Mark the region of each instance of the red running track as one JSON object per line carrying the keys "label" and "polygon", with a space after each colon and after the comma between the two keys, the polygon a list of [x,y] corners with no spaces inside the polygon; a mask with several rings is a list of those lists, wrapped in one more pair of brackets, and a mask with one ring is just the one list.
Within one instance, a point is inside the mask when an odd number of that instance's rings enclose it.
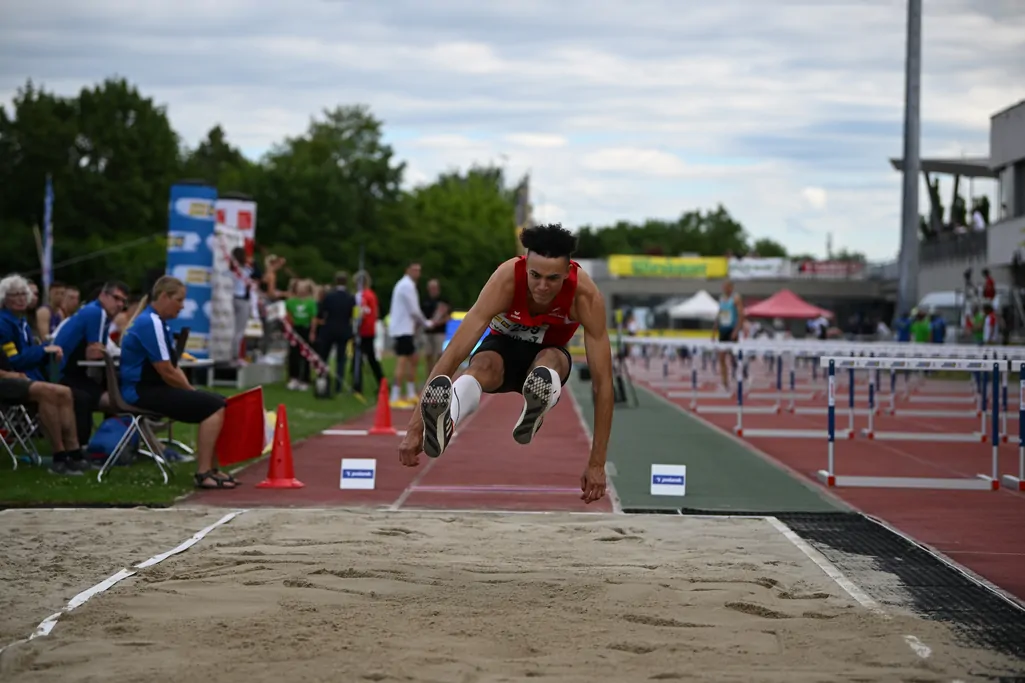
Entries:
{"label": "red running track", "polygon": [[[567,390],[549,414],[531,444],[523,447],[512,439],[512,428],[520,414],[523,399],[519,394],[485,395],[477,412],[462,424],[446,452],[436,460],[422,454],[420,464],[414,468],[403,467],[398,460],[399,437],[316,435],[295,446],[292,453],[296,477],[306,485],[300,489],[259,489],[255,486],[266,477],[268,462],[264,458],[234,475],[244,483],[234,490],[199,491],[189,498],[189,504],[241,507],[348,507],[458,509],[538,511],[612,512],[610,496],[589,505],[580,500],[580,480],[589,456],[590,440],[573,405],[573,398]],[[341,458],[375,458],[377,462],[376,489],[368,491],[339,490]],[[368,429],[374,420],[372,410],[337,429]],[[393,411],[393,425],[403,430],[410,416],[408,410]]]}
{"label": "red running track", "polygon": [[[829,488],[831,493],[863,512],[883,520],[922,543],[927,544],[1011,594],[1025,600],[1025,493],[1002,488],[997,492],[874,488]],[[991,473],[992,444],[890,441],[842,440],[838,435],[849,424],[846,406],[836,406],[835,473],[870,476],[965,477]],[[821,486],[815,473],[827,465],[826,439],[743,437],[744,442]],[[897,418],[883,415],[875,417],[874,430],[967,433],[980,430],[979,418]],[[744,428],[801,429],[827,429],[827,415],[743,415]],[[999,445],[1000,474],[1016,474],[1018,456],[1017,421],[1008,421],[1011,443]],[[732,434],[737,421],[734,414],[699,414],[694,416]],[[898,403],[897,408],[952,408],[951,404]],[[868,426],[868,415],[855,415],[855,430]],[[690,398],[668,399],[689,412]],[[702,401],[699,405],[726,405],[728,401]],[[825,401],[796,403],[800,406],[823,406]],[[756,401],[753,405],[771,405],[773,401]],[[666,397],[667,392],[648,387]],[[838,402],[846,400],[838,393]]]}

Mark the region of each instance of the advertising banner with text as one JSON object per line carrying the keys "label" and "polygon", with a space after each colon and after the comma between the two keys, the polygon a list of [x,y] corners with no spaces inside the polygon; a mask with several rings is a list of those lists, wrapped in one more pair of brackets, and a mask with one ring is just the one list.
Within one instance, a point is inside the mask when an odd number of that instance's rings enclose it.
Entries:
{"label": "advertising banner with text", "polygon": [[817,261],[806,260],[793,263],[794,272],[793,277],[807,279],[861,279],[865,277],[865,264],[855,261]]}
{"label": "advertising banner with text", "polygon": [[612,276],[625,277],[693,278],[726,278],[728,271],[728,260],[724,257],[673,257],[630,255],[613,255],[608,257],[607,264],[609,272]]}
{"label": "advertising banner with text", "polygon": [[166,273],[182,281],[187,286],[184,307],[177,318],[167,322],[172,331],[177,332],[183,327],[191,328],[186,350],[197,358],[205,359],[209,357],[209,342],[213,263],[216,246],[214,231],[217,190],[213,187],[191,184],[175,184],[170,190],[167,261]]}
{"label": "advertising banner with text", "polygon": [[729,262],[729,277],[734,280],[771,279],[785,279],[791,277],[791,260],[784,258],[745,258],[741,259],[731,258]]}
{"label": "advertising banner with text", "polygon": [[[236,247],[243,247],[248,255],[253,255],[255,248],[255,237],[257,204],[249,200],[219,198],[216,203],[216,232],[220,248],[214,253],[214,274],[210,334],[210,356],[217,361],[234,361],[240,356],[240,350],[232,347],[235,326],[234,299],[234,278],[228,256]],[[256,301],[254,297],[252,315],[257,318]]]}

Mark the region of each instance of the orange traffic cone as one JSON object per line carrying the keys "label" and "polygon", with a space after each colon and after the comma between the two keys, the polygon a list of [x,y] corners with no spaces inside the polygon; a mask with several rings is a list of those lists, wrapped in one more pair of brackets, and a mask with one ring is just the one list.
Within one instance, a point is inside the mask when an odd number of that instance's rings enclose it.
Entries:
{"label": "orange traffic cone", "polygon": [[256,486],[259,488],[270,488],[283,489],[302,488],[305,484],[295,478],[290,440],[285,406],[279,403],[273,442],[267,478]]}
{"label": "orange traffic cone", "polygon": [[380,384],[376,413],[373,427],[369,431],[369,435],[396,435],[397,432],[392,425],[389,401],[389,389],[386,377],[382,378]]}

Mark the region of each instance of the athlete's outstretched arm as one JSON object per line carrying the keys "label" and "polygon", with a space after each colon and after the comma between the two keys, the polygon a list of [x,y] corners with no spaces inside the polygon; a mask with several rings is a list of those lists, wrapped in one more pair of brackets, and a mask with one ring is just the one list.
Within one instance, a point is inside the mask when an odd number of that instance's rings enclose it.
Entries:
{"label": "athlete's outstretched arm", "polygon": [[605,466],[614,408],[612,351],[608,333],[607,314],[603,296],[590,278],[582,275],[575,308],[577,317],[584,330],[584,343],[594,396],[594,429],[588,466],[582,478],[581,486],[583,491],[582,499],[589,503],[601,498],[605,492]]}

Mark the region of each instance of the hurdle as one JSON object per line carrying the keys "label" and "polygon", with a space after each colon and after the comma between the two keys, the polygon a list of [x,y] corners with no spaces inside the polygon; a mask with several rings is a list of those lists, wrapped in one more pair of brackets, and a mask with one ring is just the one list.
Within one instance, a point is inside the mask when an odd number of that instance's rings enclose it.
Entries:
{"label": "hurdle", "polygon": [[[693,412],[700,414],[737,414],[738,418],[744,410],[743,394],[744,390],[744,358],[743,351],[738,351],[738,361],[741,366],[736,374],[737,380],[737,404],[721,406],[699,406],[698,397],[710,397],[708,392],[698,392],[697,368],[692,368],[692,389],[691,393],[676,391],[667,391],[668,398],[684,398],[689,395],[691,399],[689,407]],[[771,406],[752,406],[747,408],[748,414],[778,414],[782,412],[783,403],[782,378],[782,364],[777,364],[776,394],[764,394],[748,393],[748,399],[765,398],[776,398],[776,403]],[[732,393],[721,392],[713,396],[719,398],[732,398]]]}
{"label": "hurdle", "polygon": [[[820,364],[828,369],[828,405],[829,409],[827,421],[828,438],[827,453],[827,469],[817,471],[817,478],[828,487],[920,488],[958,490],[998,490],[1000,486],[999,469],[999,402],[1000,372],[1008,370],[1008,361],[996,360],[913,359],[821,357]],[[987,367],[991,368],[993,384],[992,393],[994,404],[991,422],[992,453],[991,474],[978,474],[975,478],[963,477],[933,478],[837,475],[835,469],[835,376],[837,367],[877,368],[881,364],[886,366],[893,364],[901,368],[909,365],[914,369],[954,370],[980,372]],[[934,437],[955,435],[933,435]],[[955,439],[938,439],[948,441]]]}
{"label": "hurdle", "polygon": [[[1025,348],[1002,348],[998,351],[986,347],[948,344],[938,345],[880,342],[846,342],[815,340],[743,340],[736,342],[721,342],[709,339],[661,339],[664,348],[688,346],[692,351],[702,350],[702,358],[716,351],[728,351],[738,357],[742,351],[746,357],[771,354],[778,365],[786,355],[790,361],[789,413],[817,415],[826,413],[825,406],[795,406],[795,400],[809,400],[820,395],[818,389],[811,395],[798,392],[794,372],[799,359],[814,357],[813,380],[817,381],[818,358],[823,355],[859,354],[898,358],[940,358],[985,359],[1025,360]],[[897,417],[953,418],[974,417],[984,418],[980,403],[990,395],[983,384],[989,380],[987,373],[974,373],[969,395],[946,396],[941,392],[926,391],[921,395],[912,395],[912,369],[903,368],[904,381],[903,392],[898,392],[896,369],[890,368],[889,394],[882,393],[878,375],[873,393],[878,401],[887,395],[889,408],[872,407],[876,416],[884,410]],[[912,403],[927,402],[951,404],[949,409],[920,409],[896,406],[897,393]],[[1016,417],[1009,409],[1006,386],[1007,378],[1003,375],[1002,439],[1007,440],[1007,421]],[[694,392],[692,387],[692,404],[699,398],[728,398],[726,391],[706,394]],[[669,398],[684,398],[683,392],[669,393]],[[763,394],[748,393],[747,398],[770,397]],[[735,409],[718,406],[714,410],[730,412]],[[975,405],[958,408],[956,404],[966,404],[974,401]]]}
{"label": "hurdle", "polygon": [[[1004,485],[1013,490],[1025,492],[1025,362],[1017,361],[1011,365],[1017,368],[1019,375],[1019,426],[1018,433],[1019,447],[1017,475],[1005,474],[1002,480]],[[1004,387],[1005,413],[1006,415],[1006,381]]]}
{"label": "hurdle", "polygon": [[[825,435],[821,429],[776,429],[768,428],[744,429],[743,424],[743,373],[738,373],[738,389],[737,393],[738,403],[736,411],[737,421],[734,430],[736,436],[754,438],[798,438],[821,439]],[[854,388],[853,383],[850,388],[850,424],[848,432],[848,438],[854,438]],[[778,384],[781,388],[781,364],[777,369]],[[777,413],[781,406],[781,402],[775,406]],[[747,412],[753,412],[750,407]]]}
{"label": "hurdle", "polygon": [[[899,368],[910,367],[916,370],[928,369],[961,370],[975,372],[981,372],[989,367],[991,363],[1003,363],[1006,368],[1007,361],[971,359],[927,358],[918,359],[825,357],[819,359],[824,367],[829,360],[835,361],[836,367],[847,368],[852,374],[855,369],[877,369],[891,366]],[[970,434],[947,434],[932,432],[875,432],[870,416],[869,428],[862,432],[870,439],[877,440],[984,443],[992,436],[986,432],[986,418],[988,410],[987,395],[983,393],[981,412],[982,418],[981,431]],[[993,390],[993,396],[998,397],[999,382],[996,378],[997,384]],[[989,375],[985,374],[984,386],[989,383]],[[999,405],[994,405],[995,413],[999,411]]]}

